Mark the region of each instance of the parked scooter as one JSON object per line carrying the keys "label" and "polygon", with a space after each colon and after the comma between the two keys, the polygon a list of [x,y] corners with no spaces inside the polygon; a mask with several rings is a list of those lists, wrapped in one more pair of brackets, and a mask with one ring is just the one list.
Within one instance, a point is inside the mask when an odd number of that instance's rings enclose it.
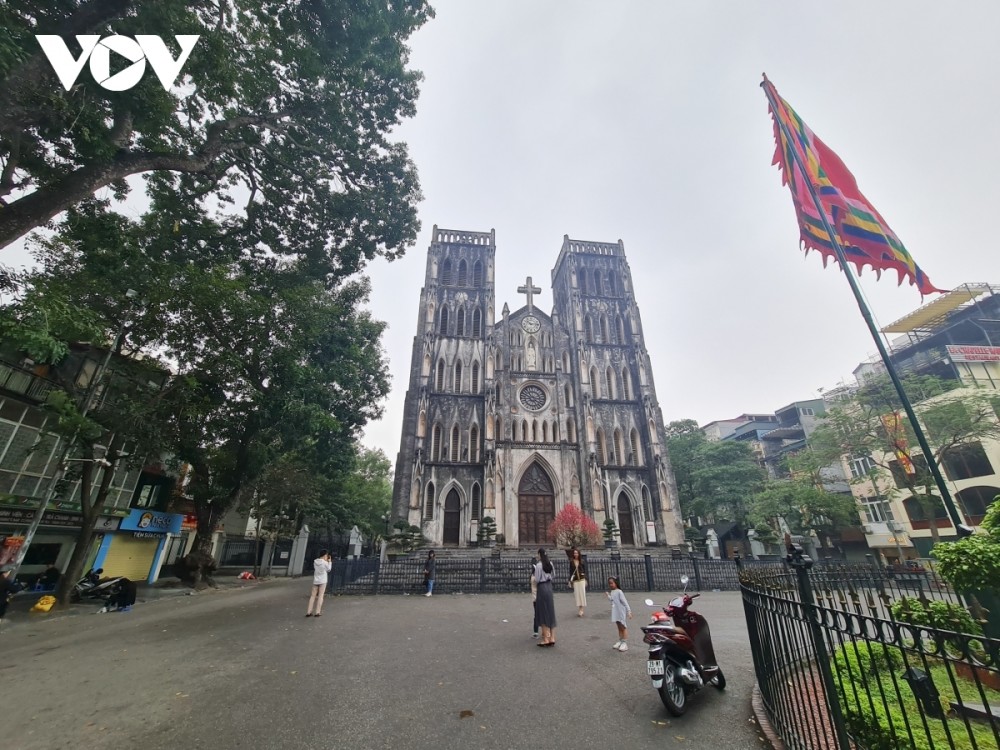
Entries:
{"label": "parked scooter", "polygon": [[[665,707],[674,716],[681,716],[686,710],[688,697],[709,683],[722,691],[727,684],[715,656],[708,624],[704,616],[687,609],[699,593],[687,594],[688,576],[683,576],[680,581],[684,587],[682,594],[671,601],[659,611],[653,613],[651,623],[642,628],[645,643],[649,645],[647,672]],[[647,598],[645,604],[651,607],[660,607]]]}
{"label": "parked scooter", "polygon": [[122,580],[121,576],[102,579],[103,568],[89,570],[86,575],[77,582],[71,592],[71,601],[75,603],[85,599],[105,599],[109,597],[115,584]]}

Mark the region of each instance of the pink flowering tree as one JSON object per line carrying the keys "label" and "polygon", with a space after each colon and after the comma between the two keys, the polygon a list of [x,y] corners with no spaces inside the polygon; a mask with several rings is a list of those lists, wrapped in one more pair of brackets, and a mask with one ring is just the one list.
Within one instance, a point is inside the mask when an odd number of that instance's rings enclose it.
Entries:
{"label": "pink flowering tree", "polygon": [[568,548],[575,547],[600,546],[602,537],[599,527],[593,519],[583,513],[580,507],[573,505],[567,505],[557,514],[548,529],[549,538],[555,541],[557,545]]}

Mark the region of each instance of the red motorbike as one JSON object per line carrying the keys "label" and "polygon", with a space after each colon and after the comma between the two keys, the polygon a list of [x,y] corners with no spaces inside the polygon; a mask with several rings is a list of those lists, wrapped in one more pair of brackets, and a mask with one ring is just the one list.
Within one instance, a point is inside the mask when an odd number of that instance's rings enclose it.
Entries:
{"label": "red motorbike", "polygon": [[[649,645],[647,672],[665,707],[674,716],[681,716],[686,710],[688,697],[709,683],[721,691],[727,686],[724,675],[717,663],[707,621],[703,616],[687,609],[699,593],[686,594],[688,577],[684,575],[681,579],[685,591],[652,615],[652,622],[641,629],[644,634],[643,641]],[[647,598],[645,604],[651,607],[660,607]]]}

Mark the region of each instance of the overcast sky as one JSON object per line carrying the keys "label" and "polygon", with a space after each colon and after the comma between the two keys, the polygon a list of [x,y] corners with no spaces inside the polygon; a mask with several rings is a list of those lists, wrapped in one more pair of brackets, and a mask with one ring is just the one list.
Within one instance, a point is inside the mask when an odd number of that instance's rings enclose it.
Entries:
{"label": "overcast sky", "polygon": [[[664,420],[692,418],[702,424],[748,412],[769,412],[837,385],[876,350],[845,280],[833,264],[824,271],[819,254],[801,252],[791,199],[771,161],[774,149],[771,122],[759,83],[763,71],[812,129],[843,159],[864,191],[936,286],[949,289],[966,282],[1000,282],[1000,255],[990,235],[1000,197],[996,119],[1000,97],[1000,3],[841,0],[838,4],[768,0],[682,3],[664,0],[438,0],[436,17],[413,37],[411,65],[425,74],[417,115],[398,130],[419,170],[423,193],[420,239],[402,260],[371,265],[373,313],[390,324],[384,339],[394,385],[383,420],[368,427],[364,441],[396,459],[418,303],[432,227],[497,232],[496,309],[524,304],[515,290],[528,274],[544,291],[535,304],[551,311],[550,273],[564,237],[625,244]],[[916,288],[865,272],[860,280],[880,327],[923,304]],[[15,264],[25,256],[18,247],[4,261]]]}
{"label": "overcast sky", "polygon": [[[400,129],[422,178],[421,237],[403,260],[372,266],[374,314],[390,323],[385,339],[394,385],[384,419],[368,428],[365,441],[396,460],[418,302],[432,227],[497,232],[496,309],[524,304],[514,290],[528,274],[544,289],[538,306],[551,310],[550,274],[565,234],[575,239],[625,243],[664,420],[691,418],[702,424],[748,412],[768,412],[836,385],[876,350],[845,279],[833,264],[824,271],[819,254],[801,252],[791,199],[771,161],[774,149],[771,122],[759,83],[763,71],[815,132],[842,157],[870,199],[935,285],[947,289],[966,282],[1000,282],[1000,257],[990,235],[999,198],[997,137],[1000,7],[996,2],[937,3],[904,1],[813,3],[767,0],[731,2],[576,2],[438,0],[435,18],[412,38],[412,66],[425,74],[416,117]],[[865,272],[860,281],[879,325],[886,325],[922,304],[916,288]]]}

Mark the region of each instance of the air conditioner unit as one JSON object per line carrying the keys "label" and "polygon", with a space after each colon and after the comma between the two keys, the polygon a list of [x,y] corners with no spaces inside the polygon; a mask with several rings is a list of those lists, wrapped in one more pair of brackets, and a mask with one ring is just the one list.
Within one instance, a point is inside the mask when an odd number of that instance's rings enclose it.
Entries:
{"label": "air conditioner unit", "polygon": [[875,533],[873,525],[869,524],[863,524],[862,527],[864,533],[869,535]]}

